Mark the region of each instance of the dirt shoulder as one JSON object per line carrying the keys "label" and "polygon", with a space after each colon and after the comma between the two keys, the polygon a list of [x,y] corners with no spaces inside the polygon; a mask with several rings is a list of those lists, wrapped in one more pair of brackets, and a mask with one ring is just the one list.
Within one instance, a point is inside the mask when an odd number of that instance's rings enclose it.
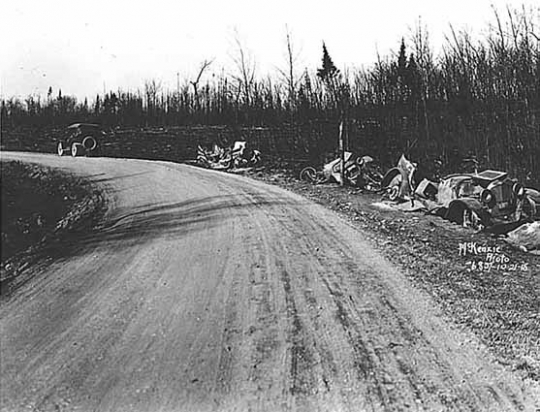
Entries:
{"label": "dirt shoulder", "polygon": [[87,231],[91,229],[104,209],[104,202],[99,190],[85,179],[57,170],[29,163],[14,161],[1,161],[2,228],[1,237],[1,256],[0,281],[2,297],[6,296],[15,288],[24,282],[28,275],[22,273],[33,265],[45,263],[54,257],[62,255],[63,244],[78,233]]}
{"label": "dirt shoulder", "polygon": [[247,171],[251,177],[280,186],[309,198],[335,211],[368,234],[372,243],[389,259],[400,266],[415,285],[428,292],[441,306],[444,312],[452,322],[470,328],[497,357],[498,361],[512,369],[524,378],[540,381],[540,283],[538,278],[540,271],[540,257],[525,253],[512,248],[501,238],[463,228],[437,217],[420,212],[404,212],[382,202],[381,195],[364,193],[357,189],[343,188],[333,184],[315,185],[299,181],[295,173],[282,166]]}

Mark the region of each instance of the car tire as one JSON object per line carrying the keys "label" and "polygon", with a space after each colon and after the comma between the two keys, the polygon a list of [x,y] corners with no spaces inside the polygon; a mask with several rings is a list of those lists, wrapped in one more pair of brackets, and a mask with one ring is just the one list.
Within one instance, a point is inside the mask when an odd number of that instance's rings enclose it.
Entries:
{"label": "car tire", "polygon": [[66,154],[66,151],[63,146],[62,142],[59,142],[57,146],[57,154],[60,156],[64,156],[62,155]]}
{"label": "car tire", "polygon": [[316,174],[317,176],[316,170],[312,167],[305,167],[300,173],[300,180],[305,181],[310,183],[314,183],[316,179]]}
{"label": "car tire", "polygon": [[97,146],[97,142],[95,138],[91,136],[87,136],[83,139],[82,144],[87,151],[91,151],[95,149]]}
{"label": "car tire", "polygon": [[393,202],[397,201],[399,198],[399,186],[394,186],[396,185],[392,186],[387,189],[388,199]]}
{"label": "car tire", "polygon": [[389,200],[395,202],[393,201],[397,201],[400,197],[400,190],[403,178],[400,174],[397,174],[391,181],[388,186],[387,189],[387,195]]}
{"label": "car tire", "polygon": [[71,155],[74,157],[80,156],[82,155],[84,151],[84,147],[82,144],[78,143],[73,143],[71,147]]}

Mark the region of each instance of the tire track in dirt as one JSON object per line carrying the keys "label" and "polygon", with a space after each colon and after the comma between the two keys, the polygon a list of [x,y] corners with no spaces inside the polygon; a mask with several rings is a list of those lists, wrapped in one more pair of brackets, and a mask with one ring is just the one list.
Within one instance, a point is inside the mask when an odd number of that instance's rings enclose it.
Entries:
{"label": "tire track in dirt", "polygon": [[[324,283],[334,298],[337,319],[342,323],[343,329],[348,331],[350,345],[357,353],[356,365],[359,373],[359,379],[371,380],[370,396],[372,400],[374,409],[383,408],[409,408],[418,403],[433,402],[433,407],[440,405],[466,410],[480,410],[486,399],[476,396],[474,391],[470,387],[462,390],[460,383],[453,379],[451,371],[447,371],[448,364],[437,359],[436,354],[427,357],[433,357],[433,363],[440,368],[440,372],[432,379],[440,380],[442,384],[436,385],[419,378],[412,368],[407,368],[404,359],[395,348],[401,348],[408,345],[417,346],[430,345],[429,341],[423,337],[422,331],[413,327],[411,320],[401,315],[388,298],[382,293],[390,293],[382,284],[377,284],[380,290],[374,290],[375,296],[380,295],[374,306],[377,310],[370,310],[359,313],[348,308],[346,296],[341,292],[337,282],[332,285],[323,277]],[[368,327],[366,323],[381,324],[381,317],[372,315],[377,311],[389,314],[384,317],[393,320],[389,325],[382,324],[378,327],[400,331],[403,339],[399,342],[385,342],[386,347],[368,336],[377,329]],[[491,393],[500,407],[505,409],[510,407],[508,400],[515,403],[511,396],[506,400],[497,395],[497,390],[488,386],[487,391]],[[341,260],[350,273],[361,273],[355,264],[342,258]],[[369,316],[364,325],[359,325],[352,320],[366,318],[366,312]],[[287,291],[290,291],[290,276],[284,279]],[[433,366],[425,361],[425,371]],[[446,390],[446,385],[460,390]],[[396,391],[396,380],[401,388]],[[329,242],[326,246],[331,248],[333,243]],[[294,329],[300,333],[300,326]],[[431,355],[430,350],[423,355]],[[408,398],[403,394],[413,394]],[[352,294],[349,300],[353,301]],[[313,306],[313,297],[310,298]],[[388,362],[388,367],[383,366]],[[366,374],[366,370],[371,372]]]}
{"label": "tire track in dirt", "polygon": [[111,208],[102,232],[80,242],[70,253],[23,287],[0,306],[2,376],[0,385],[2,409],[133,411],[163,410],[210,411],[244,410],[261,411],[417,411],[426,410],[494,411],[537,410],[535,391],[494,362],[472,336],[440,319],[440,312],[428,297],[411,287],[402,274],[373,250],[362,234],[330,212],[301,197],[252,180],[169,163],[106,159],[67,159],[35,155],[28,158],[93,176],[107,184]]}

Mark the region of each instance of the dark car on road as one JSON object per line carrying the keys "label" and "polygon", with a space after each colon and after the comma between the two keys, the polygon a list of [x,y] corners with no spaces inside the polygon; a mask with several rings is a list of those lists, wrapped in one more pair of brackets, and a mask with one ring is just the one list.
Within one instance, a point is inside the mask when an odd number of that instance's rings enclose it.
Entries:
{"label": "dark car on road", "polygon": [[90,123],[74,123],[67,127],[63,136],[57,141],[57,154],[62,156],[70,153],[73,157],[87,155],[96,150],[98,146],[98,141],[104,137],[105,133],[99,125]]}

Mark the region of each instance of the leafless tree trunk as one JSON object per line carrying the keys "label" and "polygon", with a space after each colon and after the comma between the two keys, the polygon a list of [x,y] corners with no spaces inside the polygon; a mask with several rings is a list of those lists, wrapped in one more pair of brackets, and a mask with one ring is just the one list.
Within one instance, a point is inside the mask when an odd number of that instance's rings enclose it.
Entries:
{"label": "leafless tree trunk", "polygon": [[194,92],[194,96],[195,108],[196,112],[200,107],[199,97],[198,90],[198,86],[202,76],[205,70],[213,63],[213,59],[211,60],[206,60],[206,59],[201,63],[199,71],[195,80],[190,82],[192,84]]}
{"label": "leafless tree trunk", "polygon": [[291,33],[286,25],[286,61],[287,65],[285,69],[278,68],[278,70],[283,79],[284,79],[287,86],[288,94],[288,99],[291,107],[294,107],[296,102],[296,92],[299,81],[299,76],[297,76],[297,72],[296,67],[298,59],[299,53],[296,51],[291,38]]}
{"label": "leafless tree trunk", "polygon": [[256,62],[253,55],[245,46],[240,39],[238,32],[235,32],[235,36],[234,40],[235,44],[235,50],[232,58],[236,67],[237,73],[232,75],[238,86],[238,96],[242,96],[244,104],[249,106],[251,101],[256,71]]}
{"label": "leafless tree trunk", "polygon": [[147,107],[148,116],[148,120],[153,121],[156,114],[156,110],[158,105],[158,95],[162,88],[161,81],[157,81],[154,79],[145,81],[145,91]]}

